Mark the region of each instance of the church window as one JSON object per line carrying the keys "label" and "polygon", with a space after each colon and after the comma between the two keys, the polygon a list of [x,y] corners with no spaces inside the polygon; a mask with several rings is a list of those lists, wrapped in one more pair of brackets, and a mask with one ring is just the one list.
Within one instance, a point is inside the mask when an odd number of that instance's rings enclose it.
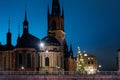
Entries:
{"label": "church window", "polygon": [[57,48],[54,48],[54,51],[57,51]]}
{"label": "church window", "polygon": [[27,55],[27,68],[31,68],[31,54],[29,52]]}
{"label": "church window", "polygon": [[37,64],[38,62],[37,67],[40,67],[40,63],[41,59],[40,61],[40,55],[38,53],[37,58]]}
{"label": "church window", "polygon": [[91,63],[92,64],[94,64],[93,60]]}
{"label": "church window", "polygon": [[61,67],[63,66],[62,63],[63,64],[62,60],[63,62],[62,57],[61,55]]}
{"label": "church window", "polygon": [[43,59],[42,61],[42,55],[40,59],[41,59],[41,63],[40,61],[42,67],[42,63]]}
{"label": "church window", "polygon": [[6,57],[4,57],[4,70],[6,70]]}
{"label": "church window", "polygon": [[88,61],[88,64],[90,64],[90,61]]}
{"label": "church window", "polygon": [[19,58],[18,63],[19,61],[19,67],[21,67],[23,63],[23,58],[21,53],[19,53],[18,58]]}
{"label": "church window", "polygon": [[47,56],[45,59],[45,66],[49,66],[49,58]]}
{"label": "church window", "polygon": [[56,30],[56,24],[55,20],[53,20],[52,25],[52,30]]}

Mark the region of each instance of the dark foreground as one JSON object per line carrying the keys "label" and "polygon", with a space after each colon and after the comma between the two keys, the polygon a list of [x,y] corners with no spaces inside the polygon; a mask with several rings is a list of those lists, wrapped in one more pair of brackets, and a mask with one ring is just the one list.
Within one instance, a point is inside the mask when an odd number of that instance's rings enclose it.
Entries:
{"label": "dark foreground", "polygon": [[20,75],[18,76],[19,75],[15,76],[16,75],[7,76],[3,75],[5,76],[0,76],[0,80],[120,80],[120,76],[56,76],[52,75],[40,76],[38,75],[36,76],[37,75],[31,76]]}

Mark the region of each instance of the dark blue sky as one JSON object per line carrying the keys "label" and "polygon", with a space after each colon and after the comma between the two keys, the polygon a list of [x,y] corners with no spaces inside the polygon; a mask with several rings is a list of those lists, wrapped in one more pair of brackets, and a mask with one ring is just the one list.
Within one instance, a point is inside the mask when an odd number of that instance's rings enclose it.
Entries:
{"label": "dark blue sky", "polygon": [[[59,0],[62,8],[62,6],[64,7],[65,17],[65,27],[66,37],[68,45],[71,43],[73,44],[74,54],[78,53],[77,52],[77,46],[81,46],[80,47],[82,51],[84,50],[96,56],[98,59],[99,64],[101,64],[103,68],[109,68],[113,69],[113,67],[116,67],[116,63],[117,49],[120,48],[120,0]],[[15,46],[18,32],[18,24],[20,24],[21,31],[20,31],[22,35],[22,23],[24,19],[25,4],[27,4],[27,15],[29,23],[29,29],[30,33],[36,36],[41,39],[42,38],[47,35],[47,11],[48,5],[51,7],[52,0],[0,0],[0,40],[4,45],[6,42],[6,35],[8,28],[8,18],[10,17],[12,37],[12,42]]]}

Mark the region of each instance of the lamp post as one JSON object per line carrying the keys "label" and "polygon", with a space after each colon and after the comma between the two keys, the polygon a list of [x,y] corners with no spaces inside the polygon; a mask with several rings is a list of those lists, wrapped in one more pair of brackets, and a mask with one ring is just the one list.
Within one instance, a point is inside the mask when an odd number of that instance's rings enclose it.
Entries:
{"label": "lamp post", "polygon": [[24,70],[24,66],[23,67],[22,65],[21,70]]}
{"label": "lamp post", "polygon": [[98,67],[99,72],[100,71],[102,66],[100,64]]}
{"label": "lamp post", "polygon": [[23,71],[24,70],[24,66],[21,66],[21,72],[19,72],[23,74],[22,70]]}
{"label": "lamp post", "polygon": [[45,53],[48,53],[49,51],[45,49],[45,43],[41,42],[40,45],[40,52],[42,52],[43,50],[44,56],[44,73],[45,71]]}
{"label": "lamp post", "polygon": [[60,72],[60,68],[57,64],[56,67],[58,75],[58,80],[60,80],[60,75],[59,70]]}

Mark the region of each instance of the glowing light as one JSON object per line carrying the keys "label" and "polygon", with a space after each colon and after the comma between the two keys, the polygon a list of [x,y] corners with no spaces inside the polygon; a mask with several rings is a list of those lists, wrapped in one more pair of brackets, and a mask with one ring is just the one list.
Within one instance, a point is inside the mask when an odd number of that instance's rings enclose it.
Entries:
{"label": "glowing light", "polygon": [[87,56],[87,54],[84,54],[84,56]]}
{"label": "glowing light", "polygon": [[44,47],[44,43],[40,43],[40,47]]}
{"label": "glowing light", "polygon": [[48,53],[48,50],[45,51]]}
{"label": "glowing light", "polygon": [[21,69],[23,70],[24,68],[22,65]]}
{"label": "glowing light", "polygon": [[103,66],[100,65],[97,67],[101,68]]}

